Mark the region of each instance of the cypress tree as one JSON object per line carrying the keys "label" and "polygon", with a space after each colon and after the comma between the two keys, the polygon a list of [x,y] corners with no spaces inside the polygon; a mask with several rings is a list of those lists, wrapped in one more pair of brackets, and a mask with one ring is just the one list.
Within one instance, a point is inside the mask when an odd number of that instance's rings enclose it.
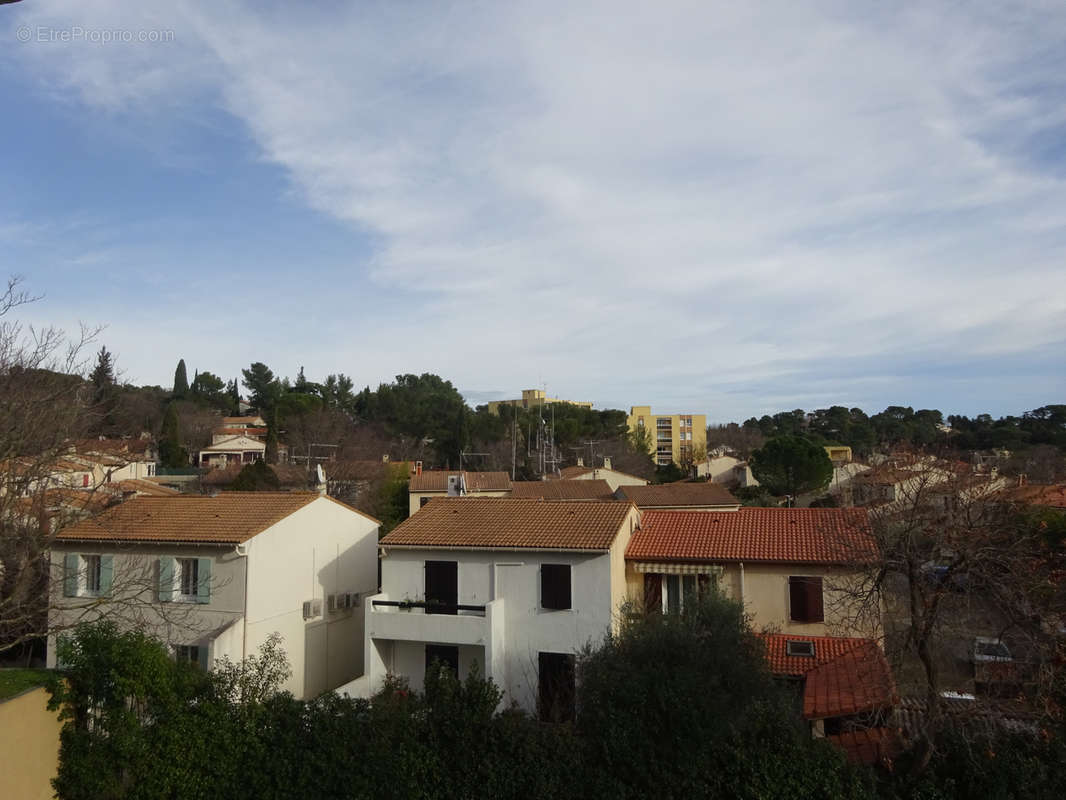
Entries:
{"label": "cypress tree", "polygon": [[167,407],[163,420],[159,446],[160,460],[164,467],[180,467],[185,465],[187,461],[187,454],[181,444],[180,425],[175,405],[172,401]]}
{"label": "cypress tree", "polygon": [[186,397],[189,391],[189,386],[186,366],[184,359],[180,359],[176,368],[174,378],[173,396],[180,399]]}

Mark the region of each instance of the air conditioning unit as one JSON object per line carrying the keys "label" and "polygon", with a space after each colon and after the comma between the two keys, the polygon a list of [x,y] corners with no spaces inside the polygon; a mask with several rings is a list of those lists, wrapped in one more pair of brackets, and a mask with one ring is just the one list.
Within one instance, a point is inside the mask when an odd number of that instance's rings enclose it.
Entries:
{"label": "air conditioning unit", "polygon": [[320,598],[303,602],[303,617],[305,620],[314,618],[322,615],[322,602]]}

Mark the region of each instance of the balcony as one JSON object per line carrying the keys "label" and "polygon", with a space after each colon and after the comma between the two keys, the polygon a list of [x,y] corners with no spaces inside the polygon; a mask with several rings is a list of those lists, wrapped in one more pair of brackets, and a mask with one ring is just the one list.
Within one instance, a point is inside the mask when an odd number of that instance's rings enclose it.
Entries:
{"label": "balcony", "polygon": [[484,644],[489,626],[487,618],[488,606],[459,604],[452,606],[405,600],[399,601],[389,600],[387,595],[382,594],[372,601],[367,621],[369,635],[376,639],[427,642],[461,645],[466,644],[473,645]]}

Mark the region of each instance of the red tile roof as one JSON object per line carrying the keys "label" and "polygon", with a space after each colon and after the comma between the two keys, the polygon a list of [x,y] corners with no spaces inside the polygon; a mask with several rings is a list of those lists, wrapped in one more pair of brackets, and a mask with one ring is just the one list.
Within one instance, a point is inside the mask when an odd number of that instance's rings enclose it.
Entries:
{"label": "red tile roof", "polygon": [[709,482],[679,482],[669,484],[638,486],[620,486],[619,491],[623,496],[641,508],[672,507],[684,506],[691,507],[703,507],[726,506],[737,507],[741,504],[724,486]]}
{"label": "red tile roof", "polygon": [[160,496],[172,496],[180,494],[178,490],[162,485],[156,482],[143,479],[125,479],[107,486],[117,486],[120,491],[125,492],[134,492],[139,495]]}
{"label": "red tile roof", "polygon": [[561,479],[568,480],[579,479],[583,476],[595,472],[608,472],[643,481],[647,483],[646,479],[611,468],[601,467],[596,468],[584,466],[569,466],[561,469],[555,479]]}
{"label": "red tile roof", "polygon": [[806,673],[804,693],[804,716],[809,719],[820,719],[853,715],[874,710],[890,708],[898,701],[890,669],[884,654],[875,642],[866,639],[861,645],[846,652],[841,656]]}
{"label": "red tile roof", "polygon": [[1066,509],[1066,484],[1052,484],[1048,485],[1034,484],[1028,484],[1003,491],[1003,496],[1009,501],[1018,503],[1062,509]]}
{"label": "red tile roof", "polygon": [[[504,471],[482,472],[462,471],[465,478],[467,492],[490,491],[509,491],[511,487],[511,479]],[[433,470],[423,472],[419,475],[413,475],[410,479],[409,492],[422,492],[447,491],[449,476],[461,474],[459,470]]]}
{"label": "red tile roof", "polygon": [[[761,636],[766,645],[766,654],[772,673],[804,678],[804,716],[809,719],[849,716],[868,711],[892,707],[898,700],[889,665],[880,647],[872,640],[860,638],[799,636],[786,634],[769,634]],[[812,642],[814,646],[814,657],[787,655],[788,641]]]}
{"label": "red tile roof", "polygon": [[380,540],[383,546],[439,547],[443,548],[526,549],[608,551],[633,507],[626,502],[557,502],[503,498],[467,498],[436,498]]}
{"label": "red tile roof", "polygon": [[511,497],[517,499],[542,499],[560,501],[568,500],[575,501],[589,500],[614,501],[615,497],[608,483],[600,478],[595,480],[545,481],[517,481],[512,484]]}
{"label": "red tile roof", "polygon": [[789,509],[773,508],[741,508],[735,511],[646,511],[627,549],[626,558],[634,560],[723,562],[730,561],[816,564],[845,564],[868,563],[877,557],[877,549],[866,508]]}
{"label": "red tile roof", "polygon": [[[838,658],[850,650],[854,649],[867,640],[860,638],[774,634],[761,634],[766,647],[766,656],[772,672],[776,674],[798,677],[804,675],[811,670]],[[788,655],[786,643],[790,641],[810,642],[814,644],[814,657]]]}
{"label": "red tile roof", "polygon": [[96,540],[233,544],[244,542],[320,497],[317,493],[273,492],[251,492],[247,493],[223,493],[214,497],[199,495],[181,495],[170,497],[137,497],[111,508],[97,516],[61,530],[57,535],[58,540]]}

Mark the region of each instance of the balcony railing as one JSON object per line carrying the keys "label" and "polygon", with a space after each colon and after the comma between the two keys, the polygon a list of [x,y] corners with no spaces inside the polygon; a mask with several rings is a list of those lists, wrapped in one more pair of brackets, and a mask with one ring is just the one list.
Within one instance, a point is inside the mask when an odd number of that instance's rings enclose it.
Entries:
{"label": "balcony railing", "polygon": [[402,611],[409,611],[413,609],[422,609],[428,614],[454,615],[461,611],[470,612],[481,616],[485,615],[486,605],[460,604],[451,604],[436,602],[374,600],[373,607],[382,607],[396,608]]}

